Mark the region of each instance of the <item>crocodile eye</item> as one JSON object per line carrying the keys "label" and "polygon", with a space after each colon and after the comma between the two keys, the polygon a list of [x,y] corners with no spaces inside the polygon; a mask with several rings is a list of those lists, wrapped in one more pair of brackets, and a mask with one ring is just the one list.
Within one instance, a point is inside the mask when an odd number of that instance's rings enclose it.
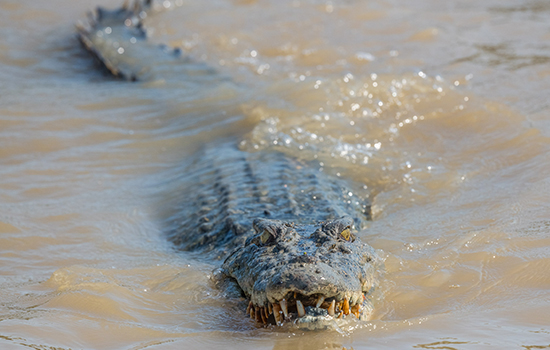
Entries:
{"label": "crocodile eye", "polygon": [[267,230],[264,230],[260,236],[260,240],[262,244],[265,244],[269,242],[273,237]]}
{"label": "crocodile eye", "polygon": [[347,228],[340,233],[340,234],[347,242],[348,240],[349,242],[352,237],[351,233],[349,228]]}

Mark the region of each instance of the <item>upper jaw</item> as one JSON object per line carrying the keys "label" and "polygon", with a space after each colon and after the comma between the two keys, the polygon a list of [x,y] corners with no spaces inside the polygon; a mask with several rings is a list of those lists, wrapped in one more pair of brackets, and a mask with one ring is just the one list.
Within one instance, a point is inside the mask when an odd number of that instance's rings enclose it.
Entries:
{"label": "upper jaw", "polygon": [[285,321],[319,322],[319,319],[328,320],[334,318],[341,318],[348,315],[354,315],[357,319],[362,318],[363,312],[371,308],[364,303],[368,303],[362,289],[362,285],[359,280],[345,281],[341,275],[337,274],[328,267],[323,267],[317,264],[307,267],[302,267],[290,265],[275,274],[256,282],[251,293],[244,293],[248,296],[249,302],[247,312],[259,322],[266,323],[281,324]]}
{"label": "upper jaw", "polygon": [[261,275],[249,283],[241,281],[242,285],[233,278],[225,274],[248,300],[247,313],[250,317],[263,324],[272,324],[281,325],[286,322],[300,323],[310,329],[324,328],[333,320],[341,320],[348,317],[364,320],[369,318],[372,308],[365,292],[370,290],[369,283],[361,280],[358,275],[345,277],[332,270],[330,266],[322,266],[322,264],[313,264],[305,267],[292,264],[280,269],[275,273]]}
{"label": "upper jaw", "polygon": [[[227,271],[222,268],[215,271],[213,278],[216,284],[235,296],[241,295],[247,299],[246,314],[259,323],[265,325],[270,324],[280,326],[287,324],[291,324],[303,329],[313,330],[330,329],[339,330],[341,326],[345,325],[354,320],[369,320],[373,311],[372,303],[367,296],[368,292],[357,290],[353,293],[341,294],[324,294],[320,291],[309,294],[303,294],[288,288],[285,294],[282,290],[273,295],[264,292],[256,293],[248,293],[244,291],[235,279],[227,275]],[[256,294],[255,303],[251,298]],[[258,295],[265,296],[258,299]]]}
{"label": "upper jaw", "polygon": [[252,288],[243,291],[255,305],[265,305],[269,303],[277,303],[284,299],[288,301],[298,299],[306,306],[312,306],[317,304],[319,299],[342,301],[346,298],[352,305],[362,301],[364,283],[360,275],[361,270],[352,270],[346,275],[326,263],[319,261],[313,261],[309,264],[297,263],[290,263],[256,275]]}

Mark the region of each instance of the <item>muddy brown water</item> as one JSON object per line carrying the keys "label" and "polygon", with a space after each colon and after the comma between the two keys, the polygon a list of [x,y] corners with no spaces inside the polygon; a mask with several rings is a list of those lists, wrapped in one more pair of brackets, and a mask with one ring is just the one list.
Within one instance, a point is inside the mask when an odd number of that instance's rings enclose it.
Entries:
{"label": "muddy brown water", "polygon": [[[3,0],[0,9],[0,349],[350,349],[550,349],[550,35],[550,6],[546,0],[442,1],[431,0],[327,1],[222,0],[165,2],[167,10],[148,19],[152,41],[182,47],[185,54],[216,68],[225,81],[219,84],[134,83],[112,80],[100,71],[75,40],[73,25],[96,3],[86,1],[46,0],[38,2]],[[241,148],[253,152],[276,148],[333,174],[364,183],[374,196],[374,221],[359,236],[378,250],[385,261],[385,271],[372,297],[376,310],[371,322],[356,322],[338,331],[305,332],[294,329],[261,328],[245,316],[241,302],[225,298],[208,280],[217,263],[191,253],[177,253],[164,238],[171,203],[167,200],[190,157],[204,143],[237,142]],[[100,1],[101,5],[118,6],[119,1]]]}

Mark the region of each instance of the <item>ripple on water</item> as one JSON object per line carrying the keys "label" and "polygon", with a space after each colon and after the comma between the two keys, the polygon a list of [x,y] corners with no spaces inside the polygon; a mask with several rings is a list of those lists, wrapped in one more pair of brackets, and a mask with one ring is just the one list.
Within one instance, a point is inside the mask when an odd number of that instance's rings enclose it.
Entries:
{"label": "ripple on water", "polygon": [[[201,83],[185,81],[157,81],[141,85],[113,81],[98,72],[72,36],[74,19],[82,17],[90,2],[51,0],[33,4],[1,2],[0,21],[4,42],[0,44],[0,75],[5,83],[0,88],[0,347],[64,348],[276,348],[427,348],[548,347],[548,268],[549,158],[546,122],[548,86],[547,17],[546,5],[499,3],[497,8],[486,2],[383,2],[265,1],[161,2],[170,10],[185,3],[185,11],[169,11],[150,19],[151,40],[182,44],[184,52],[235,78],[201,88]],[[188,159],[205,142],[214,142],[232,140],[250,153],[273,149],[304,159],[313,167],[363,184],[374,198],[375,220],[359,236],[384,254],[386,267],[383,282],[373,295],[376,313],[373,320],[344,330],[347,334],[303,332],[295,328],[258,328],[244,313],[241,299],[230,299],[211,285],[208,276],[216,265],[199,256],[174,252],[164,239],[156,208],[170,188],[170,176],[183,170]],[[519,113],[475,94],[513,105]],[[538,113],[536,118],[519,114]]]}

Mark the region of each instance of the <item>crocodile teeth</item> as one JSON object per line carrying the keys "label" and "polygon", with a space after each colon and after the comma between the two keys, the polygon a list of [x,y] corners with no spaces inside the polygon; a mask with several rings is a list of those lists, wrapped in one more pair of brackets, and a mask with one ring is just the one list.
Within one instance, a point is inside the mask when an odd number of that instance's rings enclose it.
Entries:
{"label": "crocodile teeth", "polygon": [[324,302],[325,298],[324,296],[319,296],[318,301],[317,299],[316,307],[319,308],[322,304]]}
{"label": "crocodile teeth", "polygon": [[263,324],[267,324],[266,323],[265,311],[263,307],[261,308],[260,309],[260,317]]}
{"label": "crocodile teeth", "polygon": [[[265,306],[256,306],[250,301],[245,312],[253,319],[264,324],[269,324],[270,315],[273,314],[274,320],[277,325],[283,324],[285,318],[289,318],[288,303],[284,298],[278,303],[269,303]],[[362,311],[362,305],[358,303],[350,306],[350,299],[344,298],[338,302],[334,299],[330,301],[329,305],[326,309],[329,315],[339,319],[350,314],[352,314],[359,319]],[[302,317],[306,316],[306,313],[303,301],[296,299],[296,308],[297,316]],[[326,297],[324,296],[319,296],[314,307],[320,308],[325,301]]]}
{"label": "crocodile teeth", "polygon": [[297,311],[299,316],[300,317],[306,316],[305,315],[305,310],[303,305],[301,301],[300,300],[296,300]]}
{"label": "crocodile teeth", "polygon": [[349,301],[346,297],[344,300],[343,307],[343,311],[345,315],[348,315],[350,312],[350,308]]}
{"label": "crocodile teeth", "polygon": [[287,316],[288,318],[288,312],[287,303],[285,299],[284,299],[280,301],[280,305],[286,319]]}
{"label": "crocodile teeth", "polygon": [[332,300],[331,304],[330,305],[327,310],[329,315],[332,316],[334,316],[335,312],[335,300]]}
{"label": "crocodile teeth", "polygon": [[351,313],[355,315],[358,319],[360,318],[361,308],[360,304],[355,304],[351,309]]}
{"label": "crocodile teeth", "polygon": [[274,317],[277,324],[282,323],[283,321],[283,317],[281,313],[281,308],[279,304],[275,303],[273,306]]}

